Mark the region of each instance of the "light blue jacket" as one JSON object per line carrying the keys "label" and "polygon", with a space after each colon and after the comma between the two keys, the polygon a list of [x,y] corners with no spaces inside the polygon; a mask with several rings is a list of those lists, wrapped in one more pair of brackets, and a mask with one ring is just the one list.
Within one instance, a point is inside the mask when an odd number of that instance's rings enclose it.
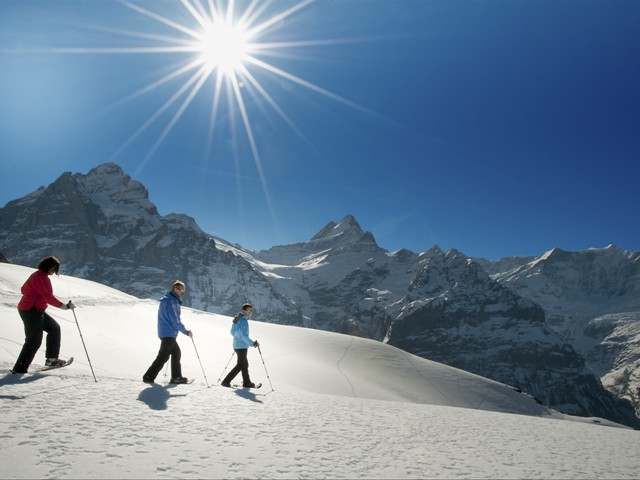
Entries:
{"label": "light blue jacket", "polygon": [[176,338],[179,331],[184,334],[188,334],[188,330],[186,328],[181,322],[180,317],[182,300],[172,291],[168,291],[162,298],[159,305],[158,314],[158,338],[166,338],[171,337]]}
{"label": "light blue jacket", "polygon": [[248,318],[244,313],[239,313],[234,319],[231,329],[231,333],[233,336],[233,349],[246,349],[255,346],[255,342],[249,338],[249,329]]}

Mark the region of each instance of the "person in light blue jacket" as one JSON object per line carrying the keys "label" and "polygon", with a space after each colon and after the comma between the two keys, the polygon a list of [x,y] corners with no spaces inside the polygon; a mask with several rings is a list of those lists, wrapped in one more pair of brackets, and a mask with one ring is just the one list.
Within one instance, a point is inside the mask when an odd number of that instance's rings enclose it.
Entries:
{"label": "person in light blue jacket", "polygon": [[242,311],[234,317],[231,332],[233,336],[233,347],[237,357],[237,362],[235,366],[229,373],[222,382],[221,385],[225,387],[230,387],[232,381],[238,373],[242,372],[243,387],[248,388],[255,388],[256,386],[250,379],[248,367],[249,367],[247,356],[249,347],[258,347],[260,342],[252,340],[249,336],[249,327],[248,320],[251,316],[252,312],[252,305],[247,303],[242,306]]}
{"label": "person in light blue jacket", "polygon": [[175,384],[187,383],[188,379],[182,376],[181,367],[181,351],[177,341],[177,337],[179,332],[192,337],[192,332],[188,330],[182,323],[180,318],[182,301],[181,300],[186,288],[184,282],[176,280],[173,285],[171,291],[167,292],[161,299],[158,310],[157,329],[161,344],[157,357],[147,371],[143,376],[144,383],[154,383],[155,379],[160,371],[167,361],[171,358],[171,378],[170,383]]}

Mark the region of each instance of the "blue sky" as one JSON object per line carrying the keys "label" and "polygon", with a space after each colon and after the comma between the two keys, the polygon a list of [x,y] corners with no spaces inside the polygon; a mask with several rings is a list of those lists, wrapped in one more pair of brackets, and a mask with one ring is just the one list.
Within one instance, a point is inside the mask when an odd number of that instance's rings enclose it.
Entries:
{"label": "blue sky", "polygon": [[[197,68],[185,69],[199,53],[165,51],[193,40],[190,31],[203,31],[192,12],[209,13],[209,0],[163,1],[0,0],[0,173],[0,206],[53,181],[64,171],[84,173],[110,160],[145,185],[162,215],[177,211],[194,217],[203,230],[253,250],[308,240],[327,223],[351,214],[390,252],[405,247],[418,253],[432,247],[455,248],[470,256],[492,258],[514,255],[536,255],[555,247],[572,250],[615,244],[629,250],[640,251],[639,193],[640,117],[640,1],[510,0],[340,0],[258,2],[252,12],[261,12],[252,24],[264,26],[250,41],[263,47],[248,54],[257,61],[243,63],[252,80],[230,72],[223,82],[236,77],[244,110],[231,90],[222,89],[213,122],[217,69],[195,90]],[[251,2],[235,1],[236,21]],[[215,1],[221,16],[227,3]],[[242,119],[243,109],[250,127],[250,136]]]}

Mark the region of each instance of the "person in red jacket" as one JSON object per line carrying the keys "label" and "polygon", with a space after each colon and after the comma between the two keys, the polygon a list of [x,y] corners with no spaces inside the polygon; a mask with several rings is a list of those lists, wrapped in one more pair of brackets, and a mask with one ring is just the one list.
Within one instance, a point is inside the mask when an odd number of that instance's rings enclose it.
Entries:
{"label": "person in red jacket", "polygon": [[41,260],[36,271],[31,275],[21,288],[22,297],[18,305],[19,314],[24,324],[25,334],[25,342],[19,355],[12,372],[18,374],[26,373],[42,343],[43,337],[43,332],[47,332],[46,343],[46,366],[54,366],[65,365],[65,361],[58,358],[60,349],[61,337],[60,325],[44,311],[49,304],[64,310],[76,308],[73,303],[64,304],[54,296],[51,282],[48,276],[59,273],[60,261],[52,255]]}

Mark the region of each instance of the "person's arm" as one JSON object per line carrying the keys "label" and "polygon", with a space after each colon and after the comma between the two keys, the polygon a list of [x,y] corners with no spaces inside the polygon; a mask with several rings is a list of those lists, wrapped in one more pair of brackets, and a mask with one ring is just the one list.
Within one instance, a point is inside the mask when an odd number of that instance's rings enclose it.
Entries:
{"label": "person's arm", "polygon": [[187,335],[187,330],[181,322],[180,319],[179,303],[168,295],[160,301],[158,316],[159,328],[164,332],[161,333],[159,329],[159,334],[168,334],[172,330],[181,332]]}
{"label": "person's arm", "polygon": [[240,321],[239,328],[239,336],[243,343],[248,347],[252,346],[256,346],[255,342],[249,337],[249,331],[248,320],[246,317]]}
{"label": "person's arm", "polygon": [[172,312],[171,318],[174,323],[175,327],[181,332],[186,335],[191,336],[191,332],[187,329],[181,321],[180,316],[181,312],[179,303],[176,301],[171,302]]}
{"label": "person's arm", "polygon": [[53,295],[53,290],[51,282],[48,276],[36,276],[33,280],[32,286],[37,293],[45,299],[47,303],[58,308],[62,308],[64,304],[58,299]]}

